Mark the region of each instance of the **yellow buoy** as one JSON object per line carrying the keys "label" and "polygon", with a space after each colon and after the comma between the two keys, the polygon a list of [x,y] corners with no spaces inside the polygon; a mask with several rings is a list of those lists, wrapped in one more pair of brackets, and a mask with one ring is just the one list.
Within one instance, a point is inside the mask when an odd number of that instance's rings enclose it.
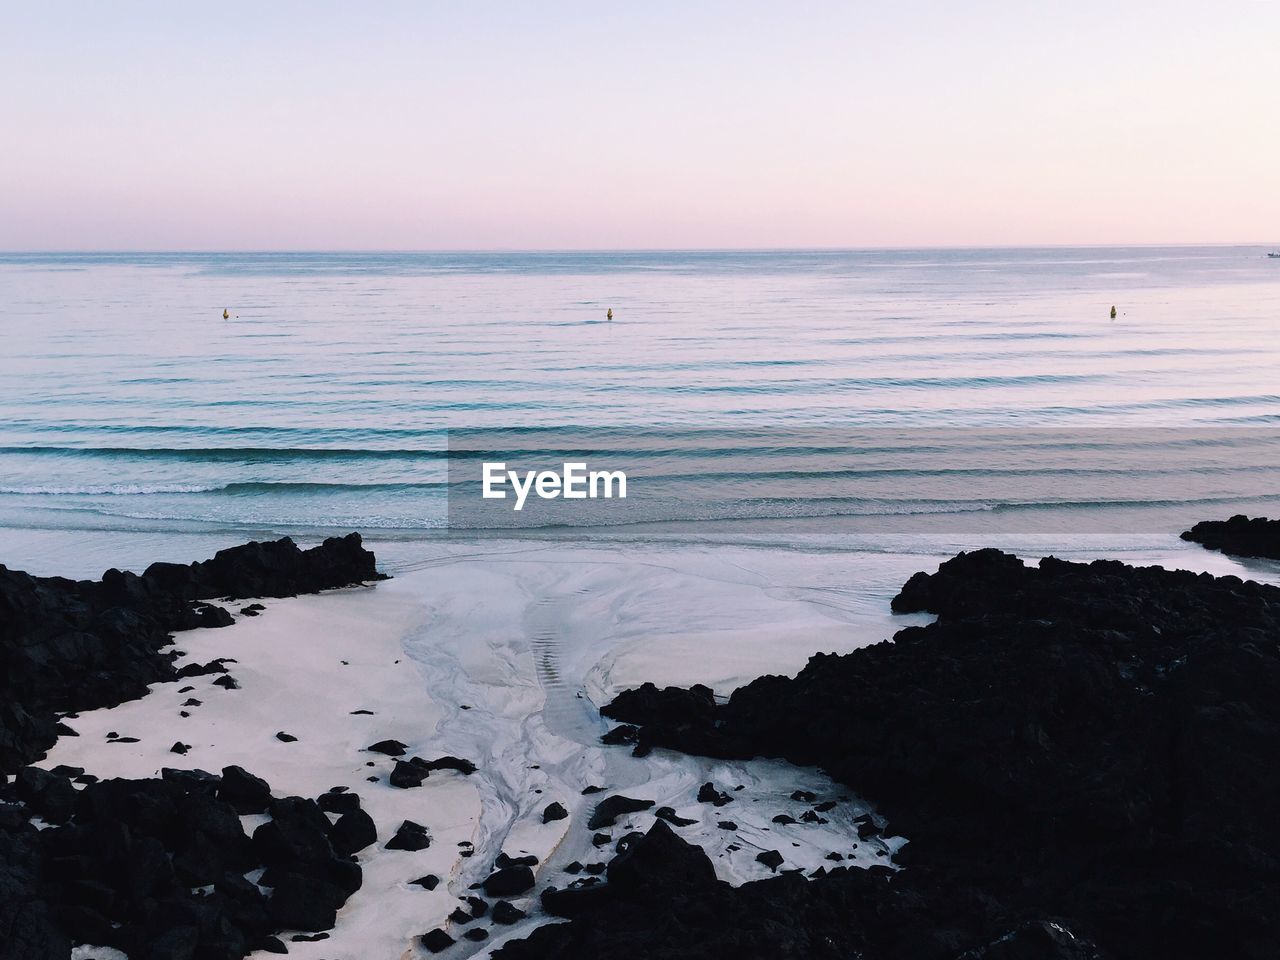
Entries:
{"label": "yellow buoy", "polygon": [[1115,306],[1113,305],[1110,310],[1110,318],[1114,320],[1117,316],[1117,311]]}
{"label": "yellow buoy", "polygon": [[[225,307],[222,316],[224,320],[229,319],[230,316],[228,311]],[[1113,314],[1114,316],[1114,309]]]}
{"label": "yellow buoy", "polygon": [[607,311],[607,320],[610,321],[613,319],[613,312],[611,307]]}

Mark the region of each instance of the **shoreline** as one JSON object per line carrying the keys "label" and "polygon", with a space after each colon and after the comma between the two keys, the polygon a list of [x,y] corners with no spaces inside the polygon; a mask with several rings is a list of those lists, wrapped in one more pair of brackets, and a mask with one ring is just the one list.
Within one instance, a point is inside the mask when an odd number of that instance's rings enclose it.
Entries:
{"label": "shoreline", "polygon": [[[844,866],[888,866],[909,837],[862,835],[865,820],[885,826],[873,808],[821,773],[777,760],[714,760],[660,749],[641,759],[598,741],[609,726],[598,711],[619,692],[652,680],[661,686],[708,682],[721,696],[765,673],[795,674],[814,652],[848,652],[932,619],[931,615],[890,615],[884,590],[896,591],[912,572],[937,565],[931,556],[903,555],[886,571],[885,558],[719,545],[633,545],[621,555],[614,545],[524,545],[495,553],[492,544],[457,547],[383,583],[271,601],[258,617],[238,615],[234,628],[177,633],[178,666],[225,657],[240,690],[219,689],[208,675],[156,684],[145,697],[65,720],[81,736],[61,738],[38,765],[83,767],[97,776],[152,777],[165,767],[215,769],[235,764],[265,776],[276,793],[315,797],[338,785],[355,792],[377,828],[377,842],[357,855],[365,877],[324,939],[287,942],[291,956],[425,957],[419,936],[440,929],[456,940],[447,956],[483,954],[525,937],[550,919],[535,895],[599,881],[589,866],[608,862],[618,842],[651,828],[657,807],[670,807],[681,838],[706,850],[718,878],[737,886],[792,871],[825,872],[837,852]],[[500,856],[534,857],[535,889],[504,898],[529,918],[495,925],[491,915],[461,923]],[[458,756],[477,765],[475,774],[435,773],[417,790],[394,789],[385,782],[396,761],[363,748],[382,739],[400,740],[411,756]],[[615,793],[653,803],[603,832],[584,828],[597,802]],[[433,843],[422,852],[386,851],[384,846],[404,819],[426,825]],[[797,792],[836,802],[819,823],[798,820],[811,806],[792,798]],[[1205,551],[1195,554],[1209,568],[1243,569],[1235,560]],[[698,799],[705,782],[732,798],[722,809]],[[432,892],[408,882],[427,873],[440,878]],[[563,806],[566,818],[542,822],[552,803]],[[771,867],[756,858],[776,849],[782,862]],[[481,928],[487,939],[471,943],[461,935]],[[169,752],[174,739],[191,746],[183,756]],[[203,701],[179,716],[185,697]],[[106,741],[108,731],[140,742]],[[600,795],[582,795],[588,785],[606,788]]]}
{"label": "shoreline", "polygon": [[[423,920],[442,920],[455,905],[443,886],[430,892],[407,882],[430,873],[447,878],[457,867],[463,842],[472,842],[480,797],[464,776],[447,772],[433,775],[427,790],[398,790],[385,783],[394,760],[364,748],[385,739],[402,740],[417,753],[442,713],[427,696],[412,664],[404,658],[400,639],[422,613],[415,605],[382,593],[382,584],[339,589],[314,596],[263,601],[266,608],[256,617],[239,616],[234,628],[190,630],[176,635],[180,666],[226,656],[239,689],[222,689],[205,676],[154,685],[146,697],[65,720],[80,736],[60,738],[39,766],[78,766],[100,777],[153,778],[165,767],[216,770],[235,765],[265,777],[275,793],[314,798],[339,785],[356,794],[377,827],[378,841],[358,854],[364,885],[341,910],[341,922],[321,942],[288,942],[290,956],[324,958],[336,950],[399,958]],[[425,825],[433,839],[430,848],[419,851],[386,851],[384,846],[405,819]],[[137,737],[138,743],[105,742],[105,732]],[[175,740],[191,746],[183,756],[169,752]],[[278,731],[298,738],[282,743]],[[251,814],[245,821],[255,826],[260,817]],[[352,715],[367,708],[373,715]],[[190,698],[202,702],[184,708]]]}
{"label": "shoreline", "polygon": [[[166,767],[208,769],[237,765],[266,777],[275,793],[314,797],[336,786],[348,786],[377,825],[378,842],[357,855],[365,878],[324,940],[289,942],[290,954],[320,958],[345,949],[366,950],[370,956],[420,955],[415,937],[441,926],[458,939],[455,956],[525,936],[547,917],[527,897],[510,900],[534,918],[506,929],[491,926],[491,941],[475,947],[458,935],[476,927],[447,919],[491,872],[498,855],[537,858],[538,887],[587,881],[592,872],[564,873],[565,866],[601,864],[608,854],[583,827],[599,798],[617,792],[669,807],[716,857],[718,872],[733,883],[768,876],[774,871],[754,858],[764,849],[787,848],[787,869],[816,869],[836,846],[870,864],[888,858],[892,845],[852,850],[853,818],[870,812],[854,800],[828,829],[772,824],[772,816],[802,812],[789,797],[797,789],[847,796],[816,771],[799,771],[774,761],[722,764],[674,756],[635,761],[597,742],[606,725],[597,712],[612,688],[648,671],[641,633],[693,682],[717,665],[726,691],[743,676],[737,630],[727,620],[701,638],[719,642],[720,658],[696,660],[673,644],[684,627],[668,623],[666,640],[649,632],[655,615],[683,596],[686,612],[720,619],[730,609],[757,622],[759,652],[748,668],[797,668],[835,633],[847,633],[839,648],[878,639],[880,628],[832,621],[818,633],[820,603],[768,596],[762,572],[743,572],[743,557],[769,557],[768,552],[654,550],[631,565],[608,563],[613,551],[587,546],[569,558],[557,547],[496,562],[492,556],[451,560],[377,584],[266,602],[259,616],[237,615],[234,627],[177,633],[178,667],[223,657],[241,689],[221,690],[208,675],[154,684],[145,697],[65,720],[80,736],[63,736],[37,765],[81,767],[99,777],[153,777]],[[397,790],[384,782],[395,761],[362,749],[388,737],[407,744],[407,754],[461,756],[480,767],[473,776],[432,775],[419,790]],[[599,621],[571,624],[573,611],[612,621],[619,604],[640,620],[624,644],[616,636],[585,652],[573,648]],[[722,812],[695,799],[707,781],[743,789],[731,833],[719,828]],[[403,819],[424,824],[434,839],[422,853],[386,853],[382,848]],[[768,609],[777,634],[797,634],[801,647],[768,657],[760,615]],[[583,671],[574,689],[558,689],[548,704],[546,664],[564,654],[556,668]],[[613,842],[653,821],[651,811],[621,818],[609,835]],[[542,814],[553,801],[565,807],[569,818],[543,825]],[[594,608],[581,597],[613,589],[620,594]],[[434,892],[407,883],[427,873],[441,878]],[[376,716],[349,715],[370,700]],[[541,603],[550,593],[562,596],[558,610]],[[169,751],[175,739],[191,748],[182,756]],[[803,561],[792,576],[811,576],[812,566]],[[609,788],[599,796],[582,795],[593,784]],[[299,738],[285,744],[274,737],[279,731]],[[671,563],[687,566],[677,578]]]}
{"label": "shoreline", "polygon": [[[623,693],[603,712],[622,723],[609,736],[643,755],[660,747],[715,758],[771,756],[825,768],[839,784],[868,793],[890,820],[859,825],[859,838],[902,831],[909,839],[896,871],[834,867],[798,884],[781,877],[734,887],[717,881],[703,849],[659,823],[610,864],[604,890],[543,897],[549,911],[568,919],[499,954],[505,960],[613,956],[621,960],[730,955],[893,958],[897,960],[1100,960],[1129,957],[1273,956],[1280,943],[1274,865],[1280,842],[1273,815],[1280,783],[1268,761],[1280,742],[1280,588],[1258,582],[1100,560],[1076,564],[1050,557],[1031,564],[993,548],[960,554],[909,579],[891,601],[894,611],[930,611],[938,619],[847,655],[815,656],[795,677],[763,676],[718,702],[706,688],[646,686]],[[1235,519],[1212,528],[1255,550],[1261,533],[1274,556],[1280,524]]]}

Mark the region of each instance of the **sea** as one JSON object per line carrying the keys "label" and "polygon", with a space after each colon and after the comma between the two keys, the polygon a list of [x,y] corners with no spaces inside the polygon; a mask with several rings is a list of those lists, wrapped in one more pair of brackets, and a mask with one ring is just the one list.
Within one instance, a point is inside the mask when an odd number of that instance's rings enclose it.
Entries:
{"label": "sea", "polygon": [[[782,549],[936,552],[987,543],[1044,552],[1099,550],[1143,556],[1184,549],[1177,535],[1195,520],[1280,511],[1280,262],[1256,246],[892,250],[394,253],[0,253],[0,562],[37,573],[96,577],[108,566],[140,568],[153,559],[190,560],[242,540],[290,534],[301,542],[358,529],[394,570],[439,541],[529,540],[617,545],[653,541],[766,544]],[[630,472],[629,500],[477,509],[482,461],[556,465],[569,458]]]}

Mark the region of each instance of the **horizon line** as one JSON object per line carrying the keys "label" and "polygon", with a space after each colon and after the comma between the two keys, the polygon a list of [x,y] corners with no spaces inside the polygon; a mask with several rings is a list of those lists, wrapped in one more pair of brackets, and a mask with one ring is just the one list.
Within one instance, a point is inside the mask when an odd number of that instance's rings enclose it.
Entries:
{"label": "horizon line", "polygon": [[250,255],[290,254],[391,255],[432,254],[629,254],[656,253],[829,253],[991,250],[1082,250],[1115,248],[1138,249],[1276,246],[1275,241],[1177,241],[1173,242],[1126,242],[896,245],[816,246],[760,246],[738,247],[725,246],[655,247],[489,247],[363,248],[325,247],[128,249],[124,248],[0,249],[0,257],[70,255],[93,256],[111,255],[126,256],[239,254]]}

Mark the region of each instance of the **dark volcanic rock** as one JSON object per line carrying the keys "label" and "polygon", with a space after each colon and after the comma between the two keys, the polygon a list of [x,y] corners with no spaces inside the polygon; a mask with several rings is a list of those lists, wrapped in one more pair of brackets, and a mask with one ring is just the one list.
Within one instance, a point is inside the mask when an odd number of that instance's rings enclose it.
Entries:
{"label": "dark volcanic rock", "polygon": [[470,761],[450,756],[446,756],[429,762],[419,757],[413,757],[407,761],[397,760],[389,779],[390,785],[401,788],[416,788],[433,772],[439,770],[452,770],[467,775],[474,773],[477,768]]}
{"label": "dark volcanic rock", "polygon": [[760,852],[755,859],[760,863],[775,871],[785,860],[778,851],[774,850]]}
{"label": "dark volcanic rock", "polygon": [[608,731],[600,738],[602,743],[608,745],[620,745],[637,743],[641,729],[632,725],[622,724]]}
{"label": "dark volcanic rock", "polygon": [[[99,581],[76,581],[55,577],[35,577],[0,566],[0,704],[0,770],[10,771],[39,757],[56,738],[56,714],[109,706],[144,695],[148,684],[176,678],[172,652],[163,652],[173,631],[231,623],[226,610],[199,602],[216,597],[284,596],[379,578],[372,553],[363,549],[357,533],[302,551],[289,538],[269,543],[251,543],[220,551],[213,559],[192,565],[154,564],[141,576],[112,569]],[[210,665],[189,667],[187,671],[205,672]],[[214,671],[226,669],[215,661]]]}
{"label": "dark volcanic rock", "polygon": [[675,688],[658,689],[653,683],[644,683],[641,687],[623,692],[600,711],[603,716],[629,723],[659,724],[671,726],[703,725],[713,718],[716,706],[713,691],[708,687],[699,684],[687,689]]}
{"label": "dark volcanic rock", "polygon": [[335,853],[329,840],[330,822],[314,801],[297,797],[273,801],[270,807],[271,820],[257,827],[253,835],[254,846],[261,860],[266,864],[287,866],[298,862],[319,863],[333,859]]}
{"label": "dark volcanic rock", "polygon": [[630,894],[639,891],[658,893],[657,889],[650,889],[652,884],[669,884],[675,875],[681,884],[700,886],[715,883],[715,871],[705,853],[698,847],[683,840],[663,821],[657,821],[649,831],[608,864],[607,875],[610,886],[616,891]]}
{"label": "dark volcanic rock", "polygon": [[492,918],[495,923],[503,925],[510,925],[526,918],[527,914],[514,906],[506,900],[499,900],[493,905]]}
{"label": "dark volcanic rock", "polygon": [[15,783],[15,790],[18,799],[23,801],[37,814],[47,822],[54,824],[66,823],[73,814],[77,800],[77,792],[68,777],[35,767],[27,767],[18,772]]}
{"label": "dark volcanic rock", "polygon": [[504,853],[500,852],[495,859],[495,867],[500,868],[512,866],[525,866],[532,867],[537,865],[539,861],[537,857],[531,854],[515,857],[511,857]]}
{"label": "dark volcanic rock", "polygon": [[655,817],[677,827],[690,826],[697,822],[696,820],[679,817],[673,808],[668,806],[664,806],[658,808],[655,812]]}
{"label": "dark volcanic rock", "polygon": [[905,870],[834,868],[810,881],[788,872],[734,889],[715,881],[680,891],[675,875],[624,898],[616,889],[561,891],[543,896],[549,912],[574,918],[497,952],[503,960],[526,957],[864,957],[868,960],[1160,958],[1280,957],[1280,767],[1280,589],[1240,580],[1100,561],[1084,565],[1047,558],[1035,566],[988,549],[950,559],[934,574],[912,576],[893,603],[894,610],[936,612],[937,623],[902,629],[893,640],[840,656],[815,656],[796,678],[763,677],[740,689],[704,723],[671,724],[662,710],[651,729],[634,703],[624,718],[649,730],[653,743],[735,760],[768,755],[822,768],[876,803],[891,825],[879,831],[868,818],[859,825],[872,844],[880,831],[911,839],[896,857]]}
{"label": "dark volcanic rock", "polygon": [[[114,947],[137,958],[197,957],[201,960],[236,960],[250,950],[280,948],[269,906],[291,926],[331,922],[332,914],[360,884],[359,866],[331,857],[295,862],[290,842],[265,843],[278,862],[265,865],[241,827],[238,814],[266,810],[272,801],[267,783],[235,767],[218,777],[201,771],[164,770],[160,779],[102,781],[76,770],[78,793],[63,774],[18,768],[44,754],[58,735],[76,735],[60,717],[141,697],[150,684],[186,676],[221,674],[218,680],[235,688],[222,659],[174,669],[173,631],[232,624],[230,613],[205,599],[307,592],[378,578],[373,559],[354,534],[303,552],[289,540],[232,548],[199,565],[154,564],[142,577],[109,569],[98,582],[36,577],[0,566],[0,774],[19,774],[10,787],[0,778],[0,800],[21,800],[21,807],[0,802],[0,960],[66,958],[72,940]],[[242,875],[264,864],[285,890],[268,899]],[[54,826],[38,832],[28,822],[35,814]],[[135,743],[137,738],[112,736],[109,743]],[[183,754],[190,746],[177,741],[172,752]],[[213,893],[191,891],[211,885]]]}
{"label": "dark volcanic rock", "polygon": [[622,795],[613,795],[601,801],[596,807],[587,825],[588,829],[595,830],[613,825],[618,817],[631,813],[646,810],[654,806],[654,801],[633,799]]}
{"label": "dark volcanic rock", "polygon": [[[694,739],[706,728],[716,709],[713,691],[708,686],[696,685],[688,689],[676,688],[659,689],[653,683],[645,683],[641,687],[623,692],[601,710],[601,715],[624,722],[627,726],[616,728],[601,739],[607,744],[636,743],[636,754],[642,756],[664,739]],[[632,725],[642,720],[644,726],[641,730]]]}
{"label": "dark volcanic rock", "polygon": [[[329,859],[292,860],[281,844],[271,848],[271,861],[263,860],[260,847],[246,836],[235,808],[217,796],[215,778],[197,771],[166,771],[164,779],[140,780],[112,779],[86,785],[75,797],[74,813],[65,824],[37,832],[24,823],[0,823],[0,933],[0,957],[44,957],[27,943],[16,953],[5,953],[33,930],[56,946],[70,939],[113,947],[139,957],[189,956],[214,960],[236,960],[281,928],[315,930],[333,925],[334,913],[360,884],[359,866]],[[245,872],[267,865],[262,881],[276,887],[269,899],[243,877]],[[291,821],[293,806],[286,800],[272,803],[273,815]],[[21,905],[23,919],[5,918],[10,903]],[[20,871],[39,866],[38,872],[23,877]]]}
{"label": "dark volcanic rock", "polygon": [[[885,884],[891,872],[882,868],[869,871],[839,871],[840,898],[815,897],[814,884],[791,874],[734,887],[716,880],[711,862],[701,849],[681,839],[661,821],[609,865],[607,885],[543,892],[542,904],[550,915],[572,919],[570,923],[542,926],[526,940],[505,944],[493,955],[500,960],[566,960],[584,957],[649,958],[672,960],[676,958],[818,958],[826,960],[859,956],[868,942],[849,921],[849,911]],[[947,960],[956,960],[957,950]]]}
{"label": "dark volcanic rock", "polygon": [[452,770],[467,775],[474,774],[477,768],[474,763],[468,760],[451,756],[445,756],[424,763],[428,771],[445,770]]}
{"label": "dark volcanic rock", "polygon": [[435,929],[421,936],[420,942],[431,953],[440,953],[457,942],[444,929]]}
{"label": "dark volcanic rock", "polygon": [[309,931],[319,931],[332,928],[336,920],[336,908],[346,899],[341,890],[316,877],[289,872],[280,876],[275,884],[272,897],[267,901],[268,911],[276,927]]}
{"label": "dark volcanic rock", "polygon": [[1100,954],[1096,945],[1075,935],[1069,930],[1053,921],[1028,921],[1005,933],[991,942],[965,952],[959,960],[1099,960]]}
{"label": "dark volcanic rock", "polygon": [[357,809],[343,814],[330,828],[329,837],[335,853],[339,856],[348,856],[366,848],[377,841],[376,827],[371,817],[364,810]]}
{"label": "dark volcanic rock", "polygon": [[546,823],[562,820],[567,818],[568,814],[563,805],[558,802],[553,802],[544,809],[541,822]]}
{"label": "dark volcanic rock", "polygon": [[348,585],[352,583],[385,579],[377,570],[373,554],[363,549],[360,536],[353,533],[343,537],[328,538],[320,546],[302,550],[288,537],[275,541],[249,543],[220,551],[211,560],[188,565],[154,562],[140,578],[146,586],[176,596],[192,599],[255,597],[285,597]]}
{"label": "dark volcanic rock", "polygon": [[431,839],[427,830],[423,825],[405,819],[400,826],[393,837],[386,845],[386,849],[414,851],[424,849],[430,846]]}
{"label": "dark volcanic rock", "polygon": [[328,813],[347,814],[361,809],[360,799],[357,794],[343,790],[333,789],[317,797],[317,805],[324,811]]}
{"label": "dark volcanic rock", "polygon": [[[765,960],[788,958],[903,960],[924,957],[951,960],[1101,960],[1096,948],[1060,925],[1043,924],[1077,952],[1032,949],[1043,942],[1019,943],[1020,952],[967,954],[957,927],[984,906],[970,891],[961,891],[959,904],[941,900],[924,914],[919,895],[898,896],[893,888],[895,874],[885,868],[857,869],[836,868],[812,883],[791,872],[734,888],[714,878],[714,870],[704,852],[674,836],[666,825],[658,822],[647,837],[633,845],[625,867],[622,854],[610,865],[608,885],[543,892],[542,903],[547,913],[573,922],[540,927],[526,940],[508,943],[493,955],[498,960],[571,960],[583,957],[606,957],[633,960],[714,960],[725,957]],[[1001,935],[976,947],[995,951],[1002,936],[1016,942],[1030,923],[1001,929]],[[920,937],[916,927],[925,920],[938,932],[934,938]]]}
{"label": "dark volcanic rock", "polygon": [[408,749],[407,745],[397,740],[391,739],[386,739],[373,744],[366,748],[368,751],[380,753],[393,757],[399,757],[404,755]]}
{"label": "dark volcanic rock", "polygon": [[535,880],[533,870],[526,866],[514,866],[501,868],[492,873],[483,883],[485,893],[492,897],[506,897],[515,896],[525,892],[534,886]]}
{"label": "dark volcanic rock", "polygon": [[[224,659],[217,659],[206,664],[193,663],[185,665],[177,670],[176,677],[183,678],[216,674],[224,674],[228,672]],[[200,701],[192,698],[187,701],[185,705],[199,705]]]}
{"label": "dark volcanic rock", "polygon": [[240,814],[259,813],[265,811],[271,802],[270,788],[266,781],[237,766],[230,766],[223,768],[218,789],[218,797],[228,803]]}
{"label": "dark volcanic rock", "polygon": [[1249,518],[1243,515],[1236,515],[1225,521],[1202,521],[1181,534],[1181,539],[1199,543],[1208,548],[1239,556],[1280,560],[1280,521],[1263,518]]}
{"label": "dark volcanic rock", "polygon": [[726,793],[717,790],[712,782],[705,782],[699,789],[696,799],[701,803],[709,803],[717,807],[723,806],[729,803],[733,802],[733,798]]}
{"label": "dark volcanic rock", "polygon": [[389,782],[391,786],[403,789],[418,788],[430,774],[430,770],[426,768],[424,764],[420,764],[409,761],[401,761],[397,760],[389,777]]}
{"label": "dark volcanic rock", "polygon": [[224,608],[214,604],[196,602],[192,604],[191,609],[199,626],[216,628],[234,625],[234,617]]}

